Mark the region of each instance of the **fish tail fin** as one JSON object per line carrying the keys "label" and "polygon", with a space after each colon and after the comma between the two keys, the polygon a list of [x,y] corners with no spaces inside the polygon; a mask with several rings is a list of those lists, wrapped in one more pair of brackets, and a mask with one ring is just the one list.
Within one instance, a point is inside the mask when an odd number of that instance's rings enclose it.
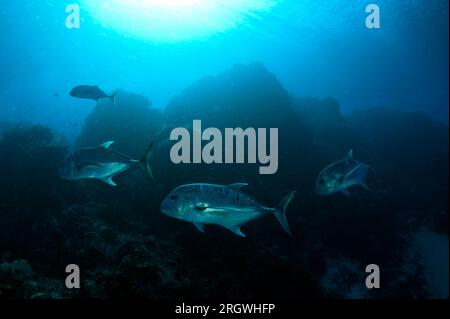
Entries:
{"label": "fish tail fin", "polygon": [[155,180],[151,169],[149,163],[150,156],[151,156],[154,144],[154,142],[151,142],[146,151],[143,157],[141,158],[139,162],[142,169],[146,174],[149,177],[153,180]]}
{"label": "fish tail fin", "polygon": [[114,105],[115,103],[115,97],[116,97],[119,92],[120,94],[120,90],[117,90],[113,92],[109,97],[113,103]]}
{"label": "fish tail fin", "polygon": [[286,214],[286,210],[289,204],[293,198],[296,192],[294,191],[290,193],[285,197],[277,204],[273,210],[273,212],[279,222],[285,231],[290,235],[291,235],[291,231],[287,220]]}

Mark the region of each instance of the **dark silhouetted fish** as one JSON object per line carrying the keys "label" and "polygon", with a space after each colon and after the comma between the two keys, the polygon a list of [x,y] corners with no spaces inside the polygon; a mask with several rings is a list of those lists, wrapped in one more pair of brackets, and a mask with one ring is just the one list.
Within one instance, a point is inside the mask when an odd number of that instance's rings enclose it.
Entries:
{"label": "dark silhouetted fish", "polygon": [[70,93],[71,96],[74,97],[82,99],[89,99],[94,100],[98,102],[100,99],[109,98],[114,102],[114,98],[119,92],[117,91],[110,95],[107,94],[103,91],[97,86],[81,85],[80,85],[73,88]]}

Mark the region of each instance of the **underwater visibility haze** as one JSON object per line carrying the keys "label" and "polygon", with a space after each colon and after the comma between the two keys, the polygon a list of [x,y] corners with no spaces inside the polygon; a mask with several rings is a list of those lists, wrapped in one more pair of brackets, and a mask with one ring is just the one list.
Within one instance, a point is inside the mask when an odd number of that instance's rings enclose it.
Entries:
{"label": "underwater visibility haze", "polygon": [[[448,115],[449,95],[448,0],[379,0],[368,2],[356,0],[109,0],[4,0],[0,2],[0,226],[0,299],[144,298],[215,298],[339,299],[448,298]],[[81,288],[68,289],[65,268],[72,263],[81,269]],[[367,286],[367,265],[376,265],[381,275],[381,286]]]}

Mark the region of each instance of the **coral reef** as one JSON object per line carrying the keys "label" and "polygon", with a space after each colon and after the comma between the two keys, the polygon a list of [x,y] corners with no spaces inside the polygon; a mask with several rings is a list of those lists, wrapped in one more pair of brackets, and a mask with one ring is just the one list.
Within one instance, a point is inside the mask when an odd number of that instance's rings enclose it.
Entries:
{"label": "coral reef", "polygon": [[[158,138],[151,162],[157,182],[151,182],[138,169],[119,176],[119,187],[112,188],[95,181],[66,182],[57,177],[58,166],[69,149],[56,143],[54,133],[42,126],[9,128],[0,140],[0,257],[0,298],[98,298],[119,297],[178,298],[182,297],[217,298],[225,297],[298,298],[336,297],[340,298],[417,297],[429,297],[423,265],[408,253],[415,234],[424,224],[435,232],[448,236],[448,127],[432,121],[420,114],[395,112],[383,109],[364,109],[349,115],[342,115],[338,102],[331,98],[323,99],[291,97],[273,75],[260,63],[237,65],[221,74],[198,81],[173,98],[163,113],[155,109],[143,98],[124,92],[119,93],[115,105],[108,100],[101,101],[88,118],[77,141],[77,147],[97,145],[107,140],[115,140],[114,148],[134,158],[139,158],[152,138]],[[168,218],[159,212],[159,204],[171,189],[179,184],[199,181],[219,183],[249,182],[248,192],[269,206],[274,205],[291,190],[298,190],[298,196],[289,208],[288,217],[294,237],[287,237],[272,215],[245,225],[246,239],[236,237],[220,227],[207,226],[204,234],[197,231],[193,225]],[[170,162],[168,134],[173,126],[188,126],[194,119],[201,119],[205,125],[219,127],[278,127],[280,131],[280,168],[276,176],[261,176],[253,165],[176,165]],[[315,178],[324,166],[343,157],[352,147],[356,158],[373,166],[369,182],[370,191],[354,188],[350,199],[340,195],[317,197],[314,193]],[[386,290],[361,294],[360,271],[364,277],[364,266],[376,262],[387,270],[383,282],[392,282]],[[77,263],[82,271],[82,288],[78,291],[64,289],[65,265]]]}

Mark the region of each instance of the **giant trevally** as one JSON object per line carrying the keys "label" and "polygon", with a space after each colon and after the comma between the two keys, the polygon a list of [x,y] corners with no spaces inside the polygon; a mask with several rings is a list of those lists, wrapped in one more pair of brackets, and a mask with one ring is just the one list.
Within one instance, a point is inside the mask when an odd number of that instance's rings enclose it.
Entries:
{"label": "giant trevally", "polygon": [[107,94],[103,91],[97,86],[84,85],[80,85],[75,87],[71,90],[69,94],[73,97],[84,99],[89,99],[94,100],[98,102],[101,99],[106,98],[110,98],[114,103],[114,98],[119,92],[117,91],[110,95]]}
{"label": "giant trevally", "polygon": [[243,225],[259,217],[270,214],[274,215],[288,234],[291,234],[286,215],[286,211],[287,207],[294,196],[295,192],[288,194],[278,205],[273,208],[266,207],[250,196],[242,192],[241,188],[248,185],[244,183],[239,183],[228,185],[221,185],[200,183],[183,185],[176,188],[165,198],[160,207],[161,211],[168,216],[193,223],[201,232],[204,232],[204,224],[212,224],[219,225],[230,230],[239,236],[245,237],[240,228]]}
{"label": "giant trevally", "polygon": [[351,150],[345,158],[333,163],[321,171],[316,181],[316,192],[320,195],[330,195],[336,193],[341,192],[348,196],[350,196],[348,188],[353,185],[360,185],[367,189],[368,188],[365,182],[368,171],[371,166],[358,161],[353,158],[353,150]]}
{"label": "giant trevally", "polygon": [[149,158],[151,154],[153,143],[151,143],[143,157],[139,160],[134,160],[123,154],[110,148],[113,141],[103,143],[97,147],[85,148],[77,150],[66,157],[60,166],[59,175],[61,178],[69,180],[94,179],[98,179],[103,181],[112,186],[117,186],[112,178],[117,175],[127,170],[132,167],[140,166],[147,175],[153,179],[153,175],[149,165]]}

